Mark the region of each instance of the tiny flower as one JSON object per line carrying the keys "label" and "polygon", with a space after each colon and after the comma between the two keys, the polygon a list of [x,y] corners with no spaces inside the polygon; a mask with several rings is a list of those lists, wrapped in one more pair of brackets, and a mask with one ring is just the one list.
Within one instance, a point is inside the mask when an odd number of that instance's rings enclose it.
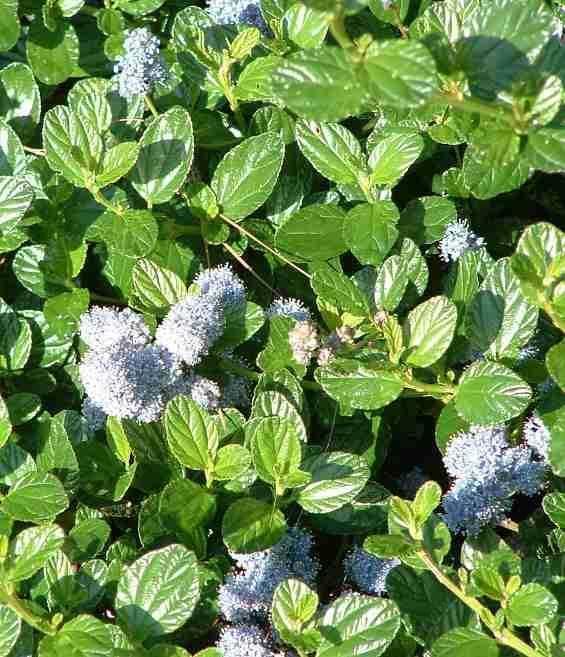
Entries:
{"label": "tiny flower", "polygon": [[266,313],[269,318],[278,317],[276,316],[292,318],[298,321],[307,321],[311,319],[311,313],[300,300],[293,298],[280,298],[273,301],[267,310]]}
{"label": "tiny flower", "polygon": [[189,391],[190,397],[198,404],[206,410],[214,410],[220,407],[221,403],[222,395],[220,388],[217,383],[199,375],[195,375],[191,377]]}
{"label": "tiny flower", "polygon": [[371,595],[381,595],[386,593],[386,580],[387,576],[392,569],[401,563],[395,559],[380,559],[368,553],[360,547],[355,547],[346,557],[344,561],[344,568],[347,579],[361,591]]}
{"label": "tiny flower", "polygon": [[159,51],[159,41],[147,28],[137,28],[128,33],[124,42],[124,55],[119,58],[114,68],[116,74],[119,96],[129,99],[139,95],[145,95],[150,92],[156,82],[165,82],[168,76],[167,70]]}
{"label": "tiny flower", "polygon": [[244,24],[257,27],[263,32],[267,29],[260,8],[260,2],[257,0],[252,1],[248,0],[209,0],[207,11],[211,18],[217,23],[223,25],[229,25]]}
{"label": "tiny flower", "polygon": [[534,452],[538,456],[546,462],[549,457],[549,452],[551,436],[549,431],[544,423],[538,415],[535,413],[526,420],[523,429],[523,435],[526,443]]}
{"label": "tiny flower", "polygon": [[271,650],[271,643],[266,633],[257,625],[249,623],[237,623],[222,630],[216,646],[224,657],[276,657],[275,653]]}
{"label": "tiny flower", "polygon": [[315,352],[320,347],[317,328],[311,321],[302,321],[296,323],[295,327],[289,332],[289,343],[291,347],[294,359],[302,364],[307,365]]}
{"label": "tiny flower", "polygon": [[156,332],[156,343],[164,347],[191,367],[199,363],[209,352],[212,346],[221,335],[224,329],[224,312],[217,296],[201,294],[186,297],[172,307]]}
{"label": "tiny flower", "polygon": [[96,404],[89,397],[85,397],[82,407],[82,415],[86,421],[87,431],[90,434],[94,433],[104,427],[107,419],[107,414]]}
{"label": "tiny flower", "polygon": [[466,251],[478,249],[484,245],[484,239],[476,235],[470,228],[466,220],[457,220],[447,225],[444,235],[439,244],[440,257],[446,262],[456,262]]}
{"label": "tiny flower", "polygon": [[147,344],[150,338],[150,332],[142,316],[127,308],[121,311],[113,308],[95,306],[81,316],[79,327],[80,337],[91,349],[106,350],[124,341],[133,346],[141,346]]}
{"label": "tiny flower", "polygon": [[233,307],[237,307],[245,304],[246,298],[246,293],[244,285],[240,278],[233,271],[230,265],[225,265],[205,270],[196,277],[195,282],[199,287],[202,294],[211,295],[217,298],[223,308]]}

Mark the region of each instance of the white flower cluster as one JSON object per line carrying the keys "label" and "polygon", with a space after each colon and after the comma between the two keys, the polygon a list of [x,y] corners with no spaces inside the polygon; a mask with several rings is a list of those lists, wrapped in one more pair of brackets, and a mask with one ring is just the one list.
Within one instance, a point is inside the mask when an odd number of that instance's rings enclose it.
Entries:
{"label": "white flower cluster", "polygon": [[233,623],[261,622],[268,618],[275,589],[283,581],[291,577],[299,579],[310,585],[314,584],[319,568],[319,563],[313,555],[313,540],[309,532],[292,527],[278,544],[267,550],[250,554],[231,554],[232,558],[236,561],[236,569],[227,576],[219,591],[219,604],[221,612],[225,619]]}
{"label": "white flower cluster", "polygon": [[114,68],[117,82],[119,95],[127,99],[140,95],[145,95],[150,92],[154,84],[158,82],[165,82],[169,76],[159,50],[159,40],[147,28],[137,28],[128,33],[124,42],[124,55],[119,58]]}
{"label": "white flower cluster", "polygon": [[211,18],[217,23],[221,25],[231,25],[242,24],[257,27],[262,33],[267,33],[268,29],[261,12],[259,0],[219,0],[209,0],[207,11]]}
{"label": "white flower cluster", "polygon": [[293,298],[281,298],[274,300],[266,311],[266,315],[270,319],[274,317],[285,317],[293,319],[299,322],[311,320],[311,314],[309,310],[300,300]]}
{"label": "white flower cluster", "polygon": [[476,235],[470,228],[467,220],[457,220],[452,222],[446,227],[444,235],[439,243],[439,247],[440,257],[446,262],[456,262],[466,251],[478,249],[483,246],[485,242],[483,238]]}
{"label": "white flower cluster", "polygon": [[546,468],[545,463],[534,459],[534,454],[528,445],[512,447],[508,442],[505,427],[501,426],[490,427],[472,426],[468,431],[457,434],[449,443],[444,459],[444,464],[454,483],[449,492],[444,496],[443,503],[445,520],[452,531],[475,535],[486,525],[501,522],[511,508],[513,495],[518,492],[530,496],[537,493],[543,485]]}
{"label": "white flower cluster", "polygon": [[386,579],[390,571],[401,562],[396,559],[380,559],[368,553],[357,545],[346,557],[344,561],[344,568],[347,579],[358,588],[361,592],[373,595],[381,595],[387,592],[386,585]]}
{"label": "white flower cluster", "polygon": [[83,408],[83,414],[91,431],[101,428],[107,415],[144,422],[156,421],[160,418],[167,402],[178,394],[186,394],[207,410],[214,410],[224,405],[224,396],[218,384],[189,370],[201,361],[224,331],[224,312],[226,308],[245,303],[245,289],[240,279],[227,266],[203,271],[198,278],[201,294],[187,297],[173,306],[157,330],[154,343],[142,316],[128,309],[120,311],[113,308],[93,308],[80,319],[80,335],[89,348],[80,365],[80,375],[87,396]]}

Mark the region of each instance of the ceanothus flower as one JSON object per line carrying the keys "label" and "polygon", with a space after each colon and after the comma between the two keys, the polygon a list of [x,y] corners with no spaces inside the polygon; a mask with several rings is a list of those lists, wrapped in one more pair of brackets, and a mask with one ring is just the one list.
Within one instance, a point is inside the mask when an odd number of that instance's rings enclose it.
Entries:
{"label": "ceanothus flower", "polygon": [[266,25],[261,13],[259,0],[209,0],[208,5],[207,12],[212,19],[218,24],[225,25],[245,24],[256,27],[263,32],[267,29]]}
{"label": "ceanothus flower", "polygon": [[168,73],[159,50],[159,40],[146,28],[138,28],[129,32],[124,41],[124,55],[120,57],[114,67],[118,86],[118,92],[120,96],[129,99],[139,95],[145,95],[150,92],[155,83],[167,81]]}
{"label": "ceanothus flower", "polygon": [[296,528],[291,528],[278,544],[267,550],[249,554],[231,554],[232,558],[236,561],[237,568],[227,575],[224,584],[220,587],[218,599],[221,612],[226,620],[237,623],[258,620],[264,620],[268,617],[275,588],[283,581],[291,577],[301,580],[310,585],[314,584],[319,568],[319,563],[312,554],[313,542],[312,536],[306,531]]}
{"label": "ceanothus flower", "polygon": [[544,423],[538,415],[535,413],[526,420],[523,429],[523,434],[525,442],[534,452],[538,456],[543,460],[547,461],[549,457],[549,449],[551,440],[551,436],[549,431]]}
{"label": "ceanothus flower", "polygon": [[220,650],[224,657],[284,657],[280,652],[274,652],[271,648],[272,645],[269,638],[263,630],[255,624],[241,623],[237,623],[222,630],[218,641],[216,647]]}
{"label": "ceanothus flower", "polygon": [[81,316],[79,327],[81,339],[92,349],[103,351],[113,347],[119,343],[125,342],[134,347],[146,345],[150,339],[150,332],[142,316],[128,308],[121,311],[113,308],[95,306]]}
{"label": "ceanothus flower", "polygon": [[371,595],[381,595],[386,593],[386,578],[390,571],[401,562],[396,559],[382,559],[372,555],[356,545],[349,553],[344,560],[344,568],[347,579],[361,591]]}
{"label": "ceanothus flower", "polygon": [[86,421],[87,433],[92,434],[101,429],[105,426],[107,415],[98,405],[93,402],[91,398],[87,396],[84,398],[82,406],[82,415]]}
{"label": "ceanothus flower", "polygon": [[170,380],[170,373],[173,366],[171,353],[155,345],[146,345],[134,348],[128,340],[123,341],[104,351],[95,349],[87,351],[79,367],[80,376],[86,392],[92,403],[108,415],[143,422],[149,422],[158,420],[163,410],[166,400],[164,392]]}
{"label": "ceanothus flower", "polygon": [[199,375],[191,375],[189,383],[189,395],[194,401],[206,410],[214,410],[220,407],[222,398],[222,393],[218,384],[211,380]]}
{"label": "ceanothus flower", "polygon": [[297,321],[309,321],[311,318],[311,314],[309,310],[300,300],[293,298],[282,298],[274,300],[266,311],[266,315],[270,318],[277,317],[286,317],[291,318]]}
{"label": "ceanothus flower", "polygon": [[439,244],[440,257],[446,262],[456,262],[466,251],[478,249],[484,245],[484,239],[476,235],[470,228],[467,220],[457,220],[452,222],[446,227],[444,235]]}
{"label": "ceanothus flower", "polygon": [[544,463],[534,460],[532,451],[529,447],[519,446],[512,446],[508,443],[506,431],[503,426],[484,427],[474,425],[468,431],[457,434],[449,443],[444,458],[444,464],[449,474],[454,480],[453,488],[443,498],[444,518],[452,531],[464,531],[471,535],[477,534],[484,525],[500,522],[511,508],[511,498],[516,492],[531,496],[537,493],[542,487],[546,469]]}
{"label": "ceanothus flower", "polygon": [[246,301],[246,293],[244,285],[240,278],[234,273],[230,265],[224,265],[214,268],[206,269],[196,277],[195,282],[199,287],[202,294],[211,295],[217,298],[221,306],[225,308],[242,306]]}
{"label": "ceanothus flower", "polygon": [[156,331],[156,343],[163,347],[182,360],[189,366],[193,366],[200,362],[209,352],[214,343],[221,336],[224,329],[224,313],[218,298],[213,295],[202,294],[186,297],[172,307]]}
{"label": "ceanothus flower", "polygon": [[319,338],[317,328],[313,322],[309,321],[299,321],[289,333],[288,339],[292,352],[293,358],[300,363],[307,366],[315,352],[320,346]]}

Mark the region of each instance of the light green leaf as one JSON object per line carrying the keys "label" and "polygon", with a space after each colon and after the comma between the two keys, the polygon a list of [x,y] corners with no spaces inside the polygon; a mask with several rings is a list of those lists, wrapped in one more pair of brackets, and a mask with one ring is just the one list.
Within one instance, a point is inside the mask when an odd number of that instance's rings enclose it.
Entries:
{"label": "light green leaf", "polygon": [[565,529],[565,493],[554,492],[545,496],[543,502],[543,508],[545,512],[556,525],[562,529]]}
{"label": "light green leaf", "polygon": [[[10,608],[0,604],[0,657],[7,657],[12,654],[12,650],[18,641],[20,635],[22,624],[20,617]],[[0,19],[0,25],[2,24]]]}
{"label": "light green leaf", "polygon": [[288,8],[283,17],[283,24],[289,39],[303,49],[317,48],[323,44],[328,30],[330,15],[306,6],[302,3],[298,2],[293,4]]}
{"label": "light green leaf", "polygon": [[407,353],[404,358],[407,363],[419,367],[428,367],[441,358],[449,347],[453,339],[457,323],[457,310],[455,304],[443,296],[435,296],[420,304],[410,312],[403,327],[405,336],[404,341],[406,345]]}
{"label": "light green leaf", "polygon": [[255,211],[265,202],[272,192],[280,172],[284,156],[284,146],[280,134],[272,132],[268,132],[257,136],[248,138],[227,153],[216,168],[212,180],[211,185],[224,214],[233,219],[243,219]]}
{"label": "light green leaf", "polygon": [[8,65],[0,71],[0,109],[0,113],[23,139],[32,135],[39,122],[41,109],[41,102],[39,90],[31,69],[25,64],[17,62]]}
{"label": "light green leaf", "polygon": [[509,597],[505,610],[505,614],[509,621],[514,625],[522,627],[542,624],[551,622],[558,609],[558,601],[550,591],[541,585],[536,583],[531,583],[523,586]]}
{"label": "light green leaf", "polygon": [[339,452],[327,452],[305,459],[301,466],[302,470],[310,474],[311,478],[310,482],[298,490],[297,502],[303,509],[311,513],[328,513],[336,510],[351,502],[361,491],[369,479],[370,471],[364,458],[355,455]]}
{"label": "light green leaf", "polygon": [[441,503],[442,491],[440,486],[434,481],[428,481],[419,488],[412,504],[412,508],[417,526],[422,526]]}
{"label": "light green leaf", "polygon": [[457,218],[457,208],[451,200],[442,197],[430,196],[411,200],[402,211],[399,224],[403,234],[411,238],[418,244],[430,244],[437,241],[443,237],[446,226]]}
{"label": "light green leaf", "polygon": [[111,148],[104,153],[100,167],[100,171],[96,174],[96,184],[101,188],[106,186],[119,180],[126,175],[135,164],[139,153],[139,145],[134,142],[123,142]]}
{"label": "light green leaf", "polygon": [[286,522],[283,514],[278,510],[273,508],[272,504],[252,498],[242,498],[231,504],[224,516],[222,524],[222,533],[224,542],[230,551],[238,553],[249,553],[264,550],[271,547],[283,537],[286,531]]}
{"label": "light green leaf", "polygon": [[136,164],[130,176],[133,187],[146,201],[152,204],[164,203],[170,200],[183,184],[191,167],[194,151],[194,138],[191,118],[189,113],[181,107],[176,106],[154,119],[143,134],[139,144],[140,149]]}
{"label": "light green leaf", "polygon": [[304,626],[315,614],[319,603],[318,595],[302,582],[295,579],[287,579],[279,584],[274,593],[271,612],[272,616],[272,621],[277,632],[283,641],[308,653],[316,649],[321,640],[321,634],[313,628]]}
{"label": "light green leaf", "polygon": [[277,417],[269,417],[259,420],[253,427],[253,432],[250,438],[250,447],[254,466],[259,477],[264,481],[277,487],[281,493],[285,486],[285,480],[299,469],[301,458],[301,442],[295,425],[291,420]]}
{"label": "light green leaf", "polygon": [[433,645],[431,653],[432,657],[475,657],[480,654],[483,657],[498,657],[499,653],[498,647],[495,640],[477,629],[469,628],[456,628],[451,630],[438,639]]}
{"label": "light green leaf", "polygon": [[68,654],[70,649],[81,657],[113,657],[116,653],[113,639],[112,626],[90,615],[79,615],[68,622],[53,635],[44,637],[41,641],[38,653],[43,657],[57,657]]}
{"label": "light green leaf", "polygon": [[26,45],[26,52],[28,61],[37,79],[47,85],[56,85],[63,82],[70,77],[79,60],[79,40],[73,25],[67,21],[57,21],[54,31],[50,31],[44,26],[42,21],[38,19],[33,21],[30,28]]}
{"label": "light green leaf", "polygon": [[132,291],[136,305],[140,304],[144,310],[163,317],[171,306],[178,302],[187,295],[187,289],[185,284],[179,276],[173,272],[162,267],[147,259],[140,259],[136,263],[132,273]]}
{"label": "light green leaf", "polygon": [[563,391],[565,391],[565,338],[559,344],[555,345],[547,352],[546,359],[546,365],[549,373]]}
{"label": "light green leaf", "polygon": [[9,51],[18,41],[20,34],[20,24],[18,14],[18,0],[0,0],[0,51]]}
{"label": "light green leaf", "polygon": [[124,625],[128,632],[140,641],[172,632],[181,627],[192,614],[198,601],[200,592],[197,563],[194,553],[188,550],[183,545],[174,544],[145,554],[124,570],[118,584],[115,606],[119,622]]}
{"label": "light green leaf", "polygon": [[65,535],[62,529],[57,525],[48,525],[40,527],[30,527],[20,531],[10,544],[5,566],[5,577],[8,582],[16,582],[30,578],[45,565],[49,558],[55,554],[63,545]]}
{"label": "light green leaf", "polygon": [[398,255],[390,255],[384,262],[378,272],[374,292],[374,301],[377,309],[382,309],[393,312],[401,301],[409,281],[409,274],[407,269],[404,265],[402,257]]}
{"label": "light green leaf", "polygon": [[462,375],[455,398],[456,409],[463,418],[472,423],[486,425],[495,424],[505,422],[522,413],[528,405],[532,395],[530,387],[516,374],[511,370],[499,364],[487,361],[480,361],[472,364]]}
{"label": "light green leaf", "polygon": [[217,426],[205,409],[187,397],[180,395],[167,404],[164,421],[168,444],[173,454],[182,465],[191,469],[200,470],[207,470],[213,467],[213,463],[218,449],[219,439]]}
{"label": "light green leaf", "polygon": [[359,317],[363,317],[368,314],[369,308],[367,300],[363,294],[355,284],[346,276],[340,272],[334,269],[329,264],[319,264],[314,271],[311,282],[312,287],[316,293],[321,299],[338,308]]}
{"label": "light green leaf", "polygon": [[58,515],[67,509],[69,500],[60,481],[51,474],[30,472],[16,482],[2,502],[2,510],[14,519],[24,522],[30,522],[38,524],[52,521]]}
{"label": "light green leaf", "polygon": [[274,97],[271,83],[273,74],[283,61],[281,57],[274,55],[267,55],[269,56],[257,58],[246,66],[240,76],[237,83],[235,92],[238,98],[244,102],[263,101],[271,101]]}
{"label": "light green leaf", "polygon": [[222,446],[218,451],[214,467],[213,476],[215,480],[224,480],[229,481],[237,478],[244,474],[251,467],[252,459],[250,452],[245,447],[235,444]]}
{"label": "light green leaf", "polygon": [[343,225],[343,231],[345,242],[353,254],[361,263],[376,266],[381,264],[397,240],[399,233],[396,226],[399,216],[396,206],[391,201],[381,200],[371,204],[359,204],[349,211]]}
{"label": "light green leaf", "polygon": [[321,123],[299,120],[296,125],[296,140],[303,154],[312,165],[319,173],[333,182],[347,184],[356,184],[360,175],[365,173],[366,166],[360,144],[354,135],[346,128],[336,123]]}
{"label": "light green leaf", "polygon": [[392,187],[400,180],[420,155],[424,147],[423,137],[416,133],[400,133],[386,136],[380,140],[370,153],[369,162],[369,167],[371,180],[374,184]]}

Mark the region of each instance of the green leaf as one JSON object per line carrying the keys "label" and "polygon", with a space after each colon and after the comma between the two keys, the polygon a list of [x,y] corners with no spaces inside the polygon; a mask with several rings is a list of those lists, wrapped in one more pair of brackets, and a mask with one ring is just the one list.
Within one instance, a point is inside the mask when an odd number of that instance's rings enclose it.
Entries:
{"label": "green leaf", "polygon": [[55,332],[60,336],[63,337],[76,332],[81,315],[87,311],[89,304],[89,290],[76,288],[69,292],[64,292],[56,296],[46,300],[44,306],[44,314],[47,321]]}
{"label": "green leaf", "polygon": [[224,542],[230,551],[238,553],[249,553],[264,550],[271,547],[283,537],[287,528],[284,516],[279,510],[273,508],[272,504],[252,498],[242,498],[231,504],[224,516],[222,524],[222,533]]}
{"label": "green leaf", "polygon": [[433,645],[431,653],[432,657],[475,657],[480,654],[483,657],[498,657],[499,653],[498,647],[495,640],[482,632],[478,630],[470,628],[456,628],[451,630],[438,639]]}
{"label": "green leaf", "polygon": [[250,452],[245,447],[234,444],[222,446],[218,451],[214,467],[213,476],[215,480],[222,480],[227,481],[236,479],[245,473],[251,467],[252,459]]}
{"label": "green leaf", "polygon": [[455,405],[458,413],[466,420],[475,424],[489,425],[505,422],[521,414],[528,407],[532,394],[530,387],[516,374],[511,370],[499,364],[487,361],[480,361],[472,364],[463,374],[459,383],[455,399]]}
{"label": "green leaf", "polygon": [[188,620],[195,608],[200,595],[197,562],[194,554],[181,545],[173,544],[142,556],[124,570],[118,584],[115,606],[119,622],[139,641],[169,633],[178,629]]}
{"label": "green leaf", "polygon": [[290,420],[278,417],[268,417],[260,420],[253,426],[253,431],[250,438],[250,447],[255,469],[259,477],[268,484],[275,485],[281,494],[285,487],[285,480],[296,472],[299,468],[301,460],[301,442],[295,424]]}
{"label": "green leaf", "polygon": [[369,479],[370,471],[364,458],[355,455],[339,452],[328,452],[305,459],[301,469],[311,475],[310,482],[298,490],[297,501],[302,508],[311,513],[328,513],[336,510],[351,502],[362,490]]}
{"label": "green leaf", "polygon": [[74,185],[80,187],[86,186],[88,180],[94,176],[102,156],[102,140],[91,123],[84,117],[63,106],[57,106],[46,113],[43,125],[43,142],[46,152],[46,158],[52,169],[59,172]]}
{"label": "green leaf", "polygon": [[519,627],[537,625],[551,622],[558,609],[558,601],[550,591],[541,585],[536,583],[531,583],[523,586],[509,597],[505,610],[505,615],[510,623]]}
{"label": "green leaf", "polygon": [[[12,654],[12,650],[18,641],[20,635],[22,624],[20,617],[10,608],[0,604],[0,657],[7,657]],[[0,25],[2,24],[0,19]]]}
{"label": "green leaf", "polygon": [[[362,107],[367,94],[359,78],[360,66],[348,52],[338,47],[322,46],[314,50],[304,50],[289,56],[273,75],[273,89],[284,106],[302,117],[319,121],[338,121],[358,112]],[[330,97],[333,102],[327,102]]]}
{"label": "green leaf", "polygon": [[[43,245],[36,244],[19,249],[12,263],[14,273],[21,284],[27,289],[38,296],[44,298],[57,295],[69,290],[66,278],[67,272],[62,270],[61,264],[65,267],[73,257],[67,251],[68,261],[62,262],[66,260],[64,252],[61,260],[56,260],[57,252],[53,249],[48,249]],[[84,247],[75,252],[75,262],[80,261],[86,254],[86,248]]]}
{"label": "green leaf", "polygon": [[421,527],[441,503],[442,491],[440,486],[434,481],[428,481],[419,488],[412,504],[412,508],[415,518],[416,524]]}
{"label": "green leaf", "polygon": [[371,369],[362,365],[350,362],[343,361],[324,367],[318,368],[315,375],[317,380],[328,395],[343,404],[350,407],[367,410],[376,410],[386,406],[399,397],[403,389],[403,382],[396,373],[382,369]]}
{"label": "green leaf", "polygon": [[457,323],[457,310],[455,304],[444,296],[435,296],[420,304],[410,312],[404,325],[404,340],[407,352],[403,359],[409,364],[418,367],[428,367],[441,358],[449,347],[453,339]]}
{"label": "green leaf", "polygon": [[285,219],[276,232],[276,245],[279,250],[295,261],[328,260],[345,252],[347,248],[342,235],[345,215],[344,211],[336,205],[330,204],[313,204],[300,210]]}
{"label": "green leaf", "polygon": [[418,133],[399,133],[389,135],[381,138],[370,153],[369,162],[370,178],[374,184],[392,187],[403,177],[413,163],[417,160],[424,148],[423,138]]}
{"label": "green leaf", "polygon": [[[432,56],[425,46],[416,41],[392,39],[375,41],[368,47],[364,63],[364,67],[368,80],[369,89],[374,100],[383,105],[390,105],[396,108],[404,108],[415,107],[427,102],[437,88],[437,79],[435,62]],[[390,75],[393,70],[395,75]]]}
{"label": "green leaf", "polygon": [[123,262],[124,258],[130,261],[134,258],[139,258],[147,255],[154,249],[158,235],[158,224],[151,212],[144,210],[128,210],[120,215],[109,212],[104,214],[100,220],[98,226],[100,237],[107,245],[110,251],[116,253],[119,257],[119,261]]}
{"label": "green leaf", "polygon": [[370,204],[359,204],[349,211],[343,225],[343,233],[346,244],[356,258],[363,264],[368,264],[379,267],[396,242],[399,235],[396,225],[398,221],[399,215],[397,208],[391,201],[381,200]]}
{"label": "green leaf", "polygon": [[416,550],[415,544],[410,540],[404,536],[395,534],[377,535],[370,536],[363,542],[363,549],[367,552],[377,557],[385,559],[390,559],[403,556]]}
{"label": "green leaf", "polygon": [[238,98],[244,102],[261,101],[269,101],[273,99],[274,95],[271,82],[273,73],[280,65],[283,61],[281,57],[274,55],[270,55],[256,59],[247,65],[238,79],[235,92]]}
{"label": "green leaf", "polygon": [[404,265],[402,257],[398,255],[390,255],[384,262],[378,272],[374,292],[374,299],[377,309],[382,309],[393,312],[401,301],[407,287],[409,280],[409,273],[407,269]]}
{"label": "green leaf", "polygon": [[11,422],[13,426],[17,426],[22,425],[32,420],[38,414],[41,409],[41,398],[37,395],[33,393],[15,393],[6,398],[6,404]]}
{"label": "green leaf", "polygon": [[553,346],[546,354],[546,365],[549,373],[561,389],[565,391],[565,338],[558,344]]}
{"label": "green leaf", "polygon": [[41,109],[41,102],[39,90],[31,69],[25,64],[17,62],[8,65],[0,71],[0,113],[4,118],[22,138],[31,137],[39,122]]}
{"label": "green leaf", "polygon": [[19,532],[16,537],[10,544],[6,561],[4,565],[6,581],[11,582],[16,582],[30,578],[45,565],[49,558],[55,554],[62,546],[65,538],[63,530],[57,525],[49,525],[40,527],[30,527]]}
{"label": "green leaf", "polygon": [[360,317],[366,316],[369,312],[369,308],[367,300],[363,294],[355,284],[346,276],[329,265],[321,263],[317,264],[311,280],[312,287],[318,296],[325,301],[341,310],[349,312],[354,315]]}
{"label": "green leaf", "polygon": [[152,121],[143,134],[139,144],[140,149],[136,164],[130,176],[133,187],[148,203],[155,204],[165,203],[170,200],[183,184],[191,166],[194,152],[194,138],[191,118],[187,111],[178,106],[172,108]]}
{"label": "green leaf", "polygon": [[25,153],[21,142],[17,134],[3,118],[0,118],[0,176],[18,176],[27,174],[27,166]]}
{"label": "green leaf", "polygon": [[35,472],[37,468],[33,459],[30,454],[13,442],[9,442],[0,449],[0,483],[7,486],[12,486],[28,474]]}
{"label": "green leaf", "polygon": [[101,552],[106,544],[110,537],[111,529],[110,525],[104,520],[100,518],[90,518],[80,522],[70,531],[65,551],[72,562],[79,563],[93,558]]}
{"label": "green leaf", "polygon": [[182,465],[191,469],[200,470],[207,470],[212,467],[218,449],[219,439],[217,426],[205,409],[187,397],[180,395],[167,404],[164,420],[167,440],[172,453]]}
{"label": "green leaf", "polygon": [[265,322],[265,314],[262,308],[256,304],[251,302],[247,302],[237,306],[232,306],[226,309],[224,314],[226,326],[222,335],[215,345],[215,348],[220,349],[233,348],[247,341],[261,329]]}
{"label": "green leaf", "polygon": [[79,615],[68,622],[52,636],[46,636],[41,641],[38,653],[45,657],[61,657],[68,654],[71,649],[78,657],[112,657],[115,653],[115,648],[111,626],[90,615]]}
{"label": "green leaf", "polygon": [[32,335],[30,327],[26,320],[18,317],[3,301],[0,304],[0,368],[6,370],[18,370],[23,368],[27,362],[31,352],[32,344]]}
{"label": "green leaf", "polygon": [[405,207],[400,216],[399,226],[402,230],[402,234],[411,238],[418,244],[430,244],[437,241],[443,237],[446,226],[457,218],[457,209],[454,203],[447,198],[432,196],[412,199]]}
{"label": "green leaf", "polygon": [[268,132],[257,136],[246,139],[226,154],[217,167],[214,173],[211,184],[212,189],[215,193],[224,214],[233,219],[242,219],[251,214],[265,202],[272,192],[280,172],[284,156],[284,146],[280,135],[273,132]]}
{"label": "green leaf", "polygon": [[391,601],[360,594],[347,594],[341,596],[327,607],[317,624],[323,638],[315,657],[378,657],[383,654],[396,635],[400,627],[400,616],[397,606]]}
{"label": "green leaf", "polygon": [[[529,134],[524,156],[532,167],[548,173],[557,173],[562,171],[565,166],[565,129],[562,127],[544,127],[540,129],[533,131]],[[561,90],[559,89],[559,98],[561,94]]]}
{"label": "green leaf", "polygon": [[285,317],[274,317],[269,320],[268,325],[269,332],[265,348],[257,357],[257,364],[263,371],[271,373],[287,368],[293,369],[298,375],[303,376],[305,371],[304,365],[300,364],[294,359],[288,338],[289,333],[295,323],[293,319]]}
{"label": "green leaf", "polygon": [[538,318],[537,308],[527,301],[522,293],[518,277],[511,270],[510,259],[504,258],[497,261],[490,270],[479,291],[470,303],[466,316],[466,335],[479,350],[490,355],[497,360],[504,357],[516,357],[519,351],[532,337],[536,329]]}
{"label": "green leaf", "polygon": [[44,26],[41,20],[34,20],[31,24],[26,45],[27,59],[37,79],[47,85],[56,85],[63,82],[70,77],[79,60],[79,40],[74,27],[69,21],[57,21],[55,28],[52,32]]}
{"label": "green leaf", "polygon": [[177,274],[156,264],[150,260],[140,259],[136,263],[132,273],[132,291],[136,305],[140,304],[145,311],[153,313],[159,316],[164,316],[172,305],[178,302],[187,295],[187,289],[185,284]]}
{"label": "green leaf", "polygon": [[112,147],[104,153],[100,166],[100,170],[96,176],[96,184],[101,188],[118,181],[128,173],[135,164],[139,153],[140,146],[135,142],[123,142]]}
{"label": "green leaf", "polygon": [[202,527],[208,526],[215,516],[216,510],[216,499],[210,492],[199,485],[187,479],[178,479],[170,482],[162,491],[159,497],[158,515],[160,520],[171,535],[189,545],[193,542],[194,531]]}
{"label": "green leaf", "polygon": [[0,0],[0,51],[9,51],[18,41],[20,34],[20,24],[18,16],[18,0]]}
{"label": "green leaf", "polygon": [[30,522],[38,524],[52,521],[58,515],[68,508],[69,500],[59,480],[51,474],[30,472],[16,482],[2,502],[2,510],[14,519],[24,522]]}
{"label": "green leaf", "polygon": [[365,173],[366,166],[360,144],[354,135],[346,128],[336,123],[321,123],[299,120],[296,125],[296,140],[303,154],[312,165],[319,173],[333,182],[347,184],[356,184],[360,176]]}
{"label": "green leaf", "polygon": [[289,39],[303,49],[309,49],[316,48],[322,45],[325,39],[328,29],[329,22],[327,14],[308,7],[299,2],[291,5],[285,13],[283,17],[284,27]]}
{"label": "green leaf", "polygon": [[319,600],[318,595],[302,582],[291,578],[282,582],[277,586],[273,598],[271,611],[273,624],[282,640],[303,651],[310,652],[317,648],[321,639],[320,633],[316,629],[303,627],[314,615],[317,609]]}
{"label": "green leaf", "polygon": [[436,444],[443,455],[451,438],[457,433],[469,430],[469,423],[458,414],[454,401],[452,399],[442,410],[436,423],[435,431],[436,433]]}
{"label": "green leaf", "polygon": [[543,508],[545,512],[554,523],[562,529],[565,529],[565,493],[554,492],[556,493],[551,493],[545,496],[543,502]]}

